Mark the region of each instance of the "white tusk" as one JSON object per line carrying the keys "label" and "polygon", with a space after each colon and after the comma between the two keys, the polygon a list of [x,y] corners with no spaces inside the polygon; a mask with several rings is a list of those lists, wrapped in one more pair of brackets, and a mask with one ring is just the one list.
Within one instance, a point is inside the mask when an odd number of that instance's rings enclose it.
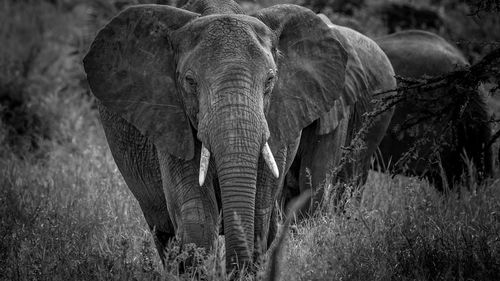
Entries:
{"label": "white tusk", "polygon": [[276,163],[272,153],[269,146],[267,142],[266,142],[262,150],[262,154],[266,163],[276,178],[279,178],[279,171]]}
{"label": "white tusk", "polygon": [[202,147],[200,159],[200,163],[199,182],[200,186],[203,186],[206,176],[209,164],[210,156],[210,152],[202,143]]}

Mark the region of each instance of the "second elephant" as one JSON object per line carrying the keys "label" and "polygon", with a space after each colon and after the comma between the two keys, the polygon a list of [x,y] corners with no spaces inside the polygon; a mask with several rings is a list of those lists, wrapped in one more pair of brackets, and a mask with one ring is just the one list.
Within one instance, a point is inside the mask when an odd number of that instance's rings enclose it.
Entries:
{"label": "second elephant", "polygon": [[[350,106],[342,106],[343,114],[349,118],[340,119],[337,115],[339,110],[332,110],[321,117],[303,130],[296,156],[286,178],[284,189],[284,204],[288,203],[290,199],[303,192],[312,192],[312,197],[309,203],[302,210],[303,215],[310,215],[323,199],[332,199],[336,205],[344,194],[344,184],[354,184],[356,189],[366,182],[371,162],[371,158],[384,136],[394,109],[389,109],[380,114],[376,114],[369,120],[363,120],[363,115],[379,109],[377,102],[388,94],[379,94],[396,87],[394,72],[387,57],[373,40],[349,28],[333,24],[324,14],[317,14],[333,32],[342,34],[345,39],[342,43],[348,54],[344,91],[364,97]],[[324,198],[324,188],[329,185],[340,182],[331,198]],[[339,166],[343,157],[346,162]],[[351,148],[349,154],[344,148]],[[332,131],[333,126],[337,128]]]}
{"label": "second elephant", "polygon": [[[382,157],[385,163],[392,163],[395,172],[402,172],[412,175],[425,176],[441,191],[446,183],[451,187],[469,170],[467,161],[471,160],[477,171],[476,178],[482,179],[492,174],[492,153],[488,143],[491,137],[491,131],[487,106],[485,102],[486,95],[480,88],[476,90],[462,89],[453,85],[447,85],[431,91],[410,90],[405,92],[403,101],[397,104],[393,119],[380,146]],[[375,40],[388,56],[397,75],[408,78],[436,77],[465,67],[469,64],[460,51],[442,38],[430,32],[414,30],[395,33]]]}

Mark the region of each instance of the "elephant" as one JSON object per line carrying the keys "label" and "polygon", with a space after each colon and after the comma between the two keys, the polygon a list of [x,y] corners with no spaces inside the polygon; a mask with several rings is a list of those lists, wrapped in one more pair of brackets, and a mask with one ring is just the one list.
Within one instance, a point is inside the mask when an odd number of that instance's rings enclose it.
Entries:
{"label": "elephant", "polygon": [[[491,132],[488,109],[485,100],[486,94],[480,86],[477,90],[461,89],[452,85],[447,85],[428,92],[420,92],[416,90],[410,90],[404,93],[405,99],[398,103],[388,130],[380,146],[380,151],[384,163],[397,163],[393,172],[426,177],[439,190],[453,186],[469,168],[468,161],[473,163],[477,171],[475,177],[480,180],[492,174],[493,165],[491,147],[488,143],[491,138]],[[440,76],[469,65],[462,53],[444,39],[434,33],[418,30],[406,30],[375,39],[377,43],[388,56],[397,75],[408,78],[421,78],[425,76]],[[417,149],[416,155],[407,151]],[[408,161],[402,159],[409,155]],[[414,146],[419,141],[420,145]]]}
{"label": "elephant", "polygon": [[[127,185],[138,201],[153,235],[161,260],[165,259],[164,250],[169,240],[178,239],[182,244],[191,243],[210,249],[219,233],[219,217],[221,213],[226,252],[226,267],[228,271],[252,264],[260,252],[267,249],[274,238],[277,227],[276,202],[303,135],[315,133],[318,142],[345,134],[344,123],[362,114],[365,107],[373,98],[370,93],[374,90],[395,87],[394,73],[388,59],[373,41],[347,30],[330,28],[311,10],[295,5],[278,5],[261,10],[251,15],[245,15],[239,5],[230,0],[188,1],[182,8],[154,4],[131,6],[120,13],[99,31],[83,61],[89,85],[98,105],[100,118],[112,155]],[[332,158],[332,152],[341,148],[337,141],[325,146],[318,144],[315,154]],[[388,127],[392,112],[377,117],[377,127]]]}
{"label": "elephant", "polygon": [[[376,117],[361,138],[363,142],[359,152],[348,156],[344,153],[343,148],[349,147],[358,133],[363,127],[363,114],[376,110],[374,94],[378,94],[378,98],[382,99],[388,94],[379,94],[383,91],[396,88],[395,74],[387,57],[373,40],[352,29],[338,25],[332,23],[325,14],[317,14],[331,30],[342,34],[350,40],[352,46],[348,50],[350,60],[348,65],[345,91],[363,93],[366,99],[346,108],[344,115],[349,117],[341,120],[332,115],[335,111],[330,112],[309,126],[303,129],[297,152],[285,179],[281,204],[286,206],[292,200],[303,192],[312,192],[312,198],[300,211],[300,218],[307,217],[314,213],[324,196],[324,187],[329,183],[354,184],[357,189],[358,197],[363,192],[359,189],[366,182],[371,162],[371,158],[376,151],[388,127],[394,110],[390,109]],[[335,201],[334,204],[341,208],[340,200],[344,193],[343,184],[332,197]],[[328,122],[339,122],[337,129],[331,133],[326,133],[324,127]],[[351,158],[342,167],[338,167],[343,157]],[[335,168],[340,169],[335,174],[331,174]]]}

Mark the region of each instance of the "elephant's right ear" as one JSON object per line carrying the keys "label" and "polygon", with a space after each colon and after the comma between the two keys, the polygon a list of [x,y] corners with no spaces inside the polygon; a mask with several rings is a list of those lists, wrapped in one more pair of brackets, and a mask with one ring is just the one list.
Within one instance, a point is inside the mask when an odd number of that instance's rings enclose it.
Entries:
{"label": "elephant's right ear", "polygon": [[[301,130],[336,107],[342,108],[341,104],[350,105],[358,98],[344,90],[345,84],[348,54],[341,42],[345,41],[342,35],[334,31],[319,17],[310,10],[301,6],[283,4],[270,7],[259,11],[255,16],[270,28],[277,36],[279,54],[278,59],[278,79],[272,94],[267,119],[273,143],[289,142],[300,135]],[[336,110],[333,115],[341,115]]]}
{"label": "elephant's right ear", "polygon": [[191,159],[194,154],[194,142],[189,123],[176,89],[174,56],[170,40],[171,33],[184,25],[199,15],[194,13],[168,6],[154,5],[140,5],[128,8],[111,20],[98,34],[91,46],[90,50],[84,59],[84,67],[87,74],[87,79],[93,93],[100,102],[108,109],[120,115],[152,140],[158,149],[184,159]]}

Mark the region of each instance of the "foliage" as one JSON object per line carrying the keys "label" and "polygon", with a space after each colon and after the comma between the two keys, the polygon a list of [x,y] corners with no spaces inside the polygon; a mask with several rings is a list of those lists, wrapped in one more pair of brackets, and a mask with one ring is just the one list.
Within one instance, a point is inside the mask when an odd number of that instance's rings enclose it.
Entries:
{"label": "foliage", "polygon": [[[461,162],[460,159],[440,159],[440,155],[447,157],[451,151],[460,154],[460,150],[466,149],[470,154],[474,148],[467,148],[467,144],[484,145],[484,147],[476,149],[478,155],[467,155],[470,156],[483,158],[483,167],[476,166],[477,170],[483,172],[490,169],[491,157],[491,149],[494,143],[498,141],[500,133],[490,136],[490,123],[498,123],[498,120],[492,120],[483,109],[487,107],[487,95],[494,95],[500,83],[500,48],[490,53],[474,65],[435,77],[423,77],[416,79],[401,77],[396,77],[399,85],[398,92],[383,98],[384,106],[378,111],[382,112],[392,107],[403,103],[412,105],[412,109],[408,111],[406,118],[397,128],[393,128],[393,132],[400,137],[407,135],[420,137],[406,154],[393,165],[398,172],[404,171],[409,162],[417,159],[424,162],[424,165],[433,165],[441,161],[450,161]],[[483,93],[482,82],[497,86],[491,88],[489,93]],[[461,166],[456,162],[456,168],[462,171],[467,169],[467,163]],[[434,89],[449,89],[435,94]],[[369,113],[369,116],[375,116],[379,112]],[[476,161],[476,165],[482,161]]]}
{"label": "foliage", "polygon": [[0,142],[15,145],[21,149],[32,149],[38,147],[37,138],[44,136],[45,129],[40,122],[41,117],[38,113],[30,112],[28,100],[29,75],[36,62],[36,58],[41,51],[42,34],[40,22],[40,18],[36,16],[37,9],[21,4],[3,2],[0,11],[0,41],[5,43],[0,50],[0,122],[7,125],[0,129],[3,133]]}
{"label": "foliage", "polygon": [[471,15],[476,15],[482,12],[500,12],[500,4],[498,1],[494,0],[467,0],[466,2],[471,9]]}

